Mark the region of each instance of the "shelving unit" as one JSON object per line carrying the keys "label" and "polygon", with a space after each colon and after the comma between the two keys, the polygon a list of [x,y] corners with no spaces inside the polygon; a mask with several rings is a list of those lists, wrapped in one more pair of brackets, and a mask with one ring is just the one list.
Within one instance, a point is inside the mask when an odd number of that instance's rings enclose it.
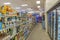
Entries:
{"label": "shelving unit", "polygon": [[[0,18],[0,39],[3,40],[26,40],[28,35],[29,35],[32,30],[34,27],[35,20],[34,22],[35,19],[34,16],[31,16],[31,19],[33,20],[29,21],[29,17],[27,16],[27,12],[22,13],[24,12],[20,13],[18,13],[18,12],[14,10],[9,6],[3,5],[5,6],[1,7],[1,8],[0,12],[1,10],[0,15],[1,15]],[[2,10],[4,11],[1,11]],[[5,36],[4,37],[4,35],[5,35]],[[1,38],[1,36],[2,36],[2,37]]]}

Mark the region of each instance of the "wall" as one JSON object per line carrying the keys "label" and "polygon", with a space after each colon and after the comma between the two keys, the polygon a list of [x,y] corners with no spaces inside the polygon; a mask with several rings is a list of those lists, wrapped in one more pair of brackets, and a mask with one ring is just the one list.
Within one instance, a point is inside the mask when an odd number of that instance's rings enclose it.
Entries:
{"label": "wall", "polygon": [[47,11],[55,5],[59,0],[46,0],[45,9],[45,11]]}

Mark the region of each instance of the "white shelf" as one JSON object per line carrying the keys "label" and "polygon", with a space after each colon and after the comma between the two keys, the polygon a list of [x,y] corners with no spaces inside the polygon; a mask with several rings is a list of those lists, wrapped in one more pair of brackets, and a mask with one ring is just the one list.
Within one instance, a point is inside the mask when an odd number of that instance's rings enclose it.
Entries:
{"label": "white shelf", "polygon": [[13,22],[21,22],[19,21],[15,21],[17,20],[13,21],[7,21],[4,23]]}
{"label": "white shelf", "polygon": [[[19,24],[15,26],[9,26],[0,30],[0,32],[4,30],[6,30],[13,27],[15,27],[21,25]],[[22,22],[22,24],[23,24],[23,23]]]}
{"label": "white shelf", "polygon": [[[6,30],[10,28],[13,28],[14,31],[14,28],[16,28],[17,26],[19,26],[19,25],[23,25],[24,23],[28,23],[26,25],[29,24],[29,21],[25,21],[23,22],[21,20],[15,20],[15,21],[12,21],[12,20],[11,21],[5,21],[5,23],[8,23],[9,24],[9,22],[12,22],[15,23],[15,22],[18,22],[16,24],[12,24],[12,25],[6,25],[7,27],[0,30],[0,31]],[[15,32],[13,31],[14,33],[12,33],[12,35],[8,35],[8,36],[6,36],[5,38],[3,38],[3,40],[9,39],[8,40],[14,38],[15,35],[19,34],[19,32],[25,31],[23,30],[23,27],[19,31],[17,34],[16,31]],[[5,18],[11,17],[9,15],[4,16]],[[20,15],[19,17],[21,17]],[[24,26],[24,27],[26,27]],[[8,39],[8,38],[10,38]],[[14,28],[13,27],[14,27]]]}

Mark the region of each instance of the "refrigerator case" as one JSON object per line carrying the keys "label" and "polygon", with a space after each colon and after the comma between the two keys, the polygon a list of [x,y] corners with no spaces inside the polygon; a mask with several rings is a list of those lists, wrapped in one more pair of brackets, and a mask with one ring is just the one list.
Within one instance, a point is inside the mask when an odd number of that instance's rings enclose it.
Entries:
{"label": "refrigerator case", "polygon": [[48,26],[49,31],[48,32],[52,40],[56,40],[56,30],[57,32],[56,27],[56,10],[51,11],[48,15],[48,22],[49,28]]}
{"label": "refrigerator case", "polygon": [[52,40],[53,40],[54,34],[53,36],[54,32],[54,12],[52,10],[51,22],[51,26],[52,30],[51,28],[51,34]]}
{"label": "refrigerator case", "polygon": [[57,40],[60,40],[60,10],[57,10],[57,14],[58,18],[57,22],[58,24],[58,32],[57,37],[58,35]]}
{"label": "refrigerator case", "polygon": [[56,34],[57,30],[57,26],[55,25],[57,25],[56,20],[56,10],[53,10],[52,15],[52,25],[51,23],[52,27],[52,40],[56,40],[56,36],[57,38]]}
{"label": "refrigerator case", "polygon": [[51,25],[51,13],[48,13],[48,22],[49,28],[48,26],[49,31],[48,29],[49,36],[51,33],[51,29],[50,31]]}
{"label": "refrigerator case", "polygon": [[53,11],[49,12],[51,13],[51,19],[50,30],[50,34],[51,40],[53,40],[54,36],[54,12]]}
{"label": "refrigerator case", "polygon": [[53,32],[54,30],[53,37],[54,35],[53,40],[56,40],[56,30],[57,32],[56,27],[56,10],[54,10],[54,28]]}
{"label": "refrigerator case", "polygon": [[50,16],[49,19],[49,34],[52,40],[53,36],[52,38],[52,32],[53,26],[52,28],[53,24],[53,13],[51,11],[48,16]]}
{"label": "refrigerator case", "polygon": [[60,40],[60,15],[58,15],[58,40]]}

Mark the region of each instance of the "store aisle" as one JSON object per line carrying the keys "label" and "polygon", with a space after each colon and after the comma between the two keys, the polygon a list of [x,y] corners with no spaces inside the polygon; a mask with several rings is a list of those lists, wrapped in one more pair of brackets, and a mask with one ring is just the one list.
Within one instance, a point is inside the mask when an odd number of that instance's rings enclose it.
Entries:
{"label": "store aisle", "polygon": [[45,31],[45,30],[42,29],[42,25],[40,24],[36,25],[36,26],[31,33],[27,39],[28,40],[50,40],[49,36],[48,35]]}

